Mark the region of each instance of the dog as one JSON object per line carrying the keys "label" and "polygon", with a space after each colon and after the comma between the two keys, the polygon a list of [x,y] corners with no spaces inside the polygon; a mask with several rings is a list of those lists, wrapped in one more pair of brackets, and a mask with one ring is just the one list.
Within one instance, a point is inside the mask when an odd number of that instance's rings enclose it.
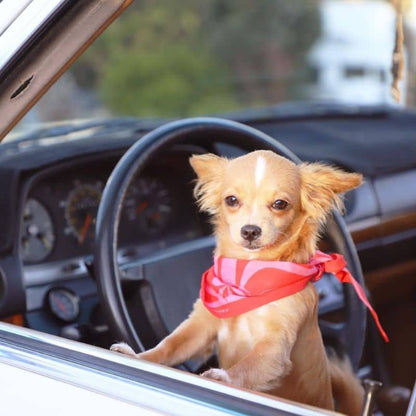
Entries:
{"label": "dog", "polygon": [[[313,284],[308,281],[301,290],[261,305],[225,318],[220,316],[227,307],[220,304],[213,314],[205,305],[216,302],[215,294],[210,293],[212,286],[200,289],[207,299],[198,298],[189,317],[155,347],[138,355],[125,343],[113,344],[111,350],[153,362],[173,366],[195,357],[206,357],[216,350],[220,367],[203,372],[202,376],[329,410],[336,410],[351,415],[359,415],[362,409],[364,393],[360,383],[355,377],[348,360],[327,356],[318,324],[318,296]],[[342,194],[360,185],[363,176],[319,163],[303,163],[298,165],[270,151],[258,150],[231,160],[211,154],[193,155],[189,161],[197,176],[195,195],[201,210],[211,215],[217,243],[214,255],[216,259],[238,259],[246,263],[253,261],[268,262],[273,261],[307,264],[316,253],[321,229],[332,208],[342,209]]]}

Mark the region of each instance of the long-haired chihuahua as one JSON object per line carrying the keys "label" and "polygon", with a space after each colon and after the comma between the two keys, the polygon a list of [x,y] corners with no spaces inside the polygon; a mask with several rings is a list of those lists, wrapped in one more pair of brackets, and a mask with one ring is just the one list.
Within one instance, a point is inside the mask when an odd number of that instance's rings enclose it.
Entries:
{"label": "long-haired chihuahua", "polygon": [[234,159],[228,159],[211,154],[193,156],[189,162],[198,176],[195,192],[201,210],[211,214],[217,243],[214,255],[214,266],[203,275],[200,298],[196,301],[189,317],[153,349],[137,354],[125,343],[113,344],[112,350],[157,363],[173,366],[195,357],[204,357],[214,351],[218,354],[219,367],[208,370],[201,375],[237,386],[267,393],[330,410],[334,408],[349,415],[361,414],[363,398],[362,387],[354,375],[348,360],[327,356],[318,324],[318,295],[312,282],[329,270],[345,273],[343,259],[316,251],[320,230],[332,208],[342,208],[341,194],[362,184],[362,176],[318,163],[305,163],[298,165],[270,151],[256,151]]}

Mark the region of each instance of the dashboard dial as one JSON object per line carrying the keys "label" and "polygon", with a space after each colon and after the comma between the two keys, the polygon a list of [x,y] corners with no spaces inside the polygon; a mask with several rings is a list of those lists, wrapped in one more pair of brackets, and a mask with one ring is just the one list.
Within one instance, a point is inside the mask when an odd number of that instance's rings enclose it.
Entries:
{"label": "dashboard dial", "polygon": [[141,177],[131,186],[125,200],[125,215],[128,222],[137,224],[139,229],[147,234],[152,234],[161,230],[165,227],[171,217],[172,211],[172,199],[170,191],[166,185],[158,178]]}
{"label": "dashboard dial", "polygon": [[89,184],[79,184],[70,192],[64,205],[65,209],[65,216],[68,227],[66,231],[71,234],[74,235],[80,245],[87,245],[93,241],[95,229],[96,218],[97,212],[101,197],[101,184],[99,183],[95,185]]}
{"label": "dashboard dial", "polygon": [[80,299],[76,294],[69,290],[65,288],[54,288],[49,291],[47,295],[47,299],[48,305],[52,313],[57,317],[63,321],[68,322],[72,322],[76,320],[79,314],[80,310]]}
{"label": "dashboard dial", "polygon": [[51,253],[54,247],[55,239],[55,234],[53,222],[51,217],[47,210],[37,199],[29,198],[26,202],[23,211],[23,216],[21,226],[21,250],[23,262],[29,263],[42,261]]}

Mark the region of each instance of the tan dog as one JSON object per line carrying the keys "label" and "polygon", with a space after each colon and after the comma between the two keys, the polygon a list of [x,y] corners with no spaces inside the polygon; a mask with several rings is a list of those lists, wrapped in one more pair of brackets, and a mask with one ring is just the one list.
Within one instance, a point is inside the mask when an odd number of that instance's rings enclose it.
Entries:
{"label": "tan dog", "polygon": [[[318,323],[318,298],[314,285],[310,283],[301,291],[234,317],[222,319],[211,314],[199,299],[189,317],[170,335],[151,350],[137,355],[127,344],[114,344],[112,350],[154,362],[174,366],[196,356],[204,356],[217,350],[220,368],[207,371],[202,375],[238,386],[264,392],[327,409],[334,409],[334,395],[339,411],[352,415],[361,414],[363,392],[348,363],[330,360],[326,356]],[[332,207],[342,207],[340,194],[360,185],[362,178],[360,174],[348,173],[322,164],[304,164],[298,165],[269,151],[256,151],[235,159],[229,160],[210,154],[192,157],[190,162],[198,177],[195,192],[202,210],[212,214],[217,242],[216,255],[240,259],[276,260],[307,263],[316,250],[320,229]]]}

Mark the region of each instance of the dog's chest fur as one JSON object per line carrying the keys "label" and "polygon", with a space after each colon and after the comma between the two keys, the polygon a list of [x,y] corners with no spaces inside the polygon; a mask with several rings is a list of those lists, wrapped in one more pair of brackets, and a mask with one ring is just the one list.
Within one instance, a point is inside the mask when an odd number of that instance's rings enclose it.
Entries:
{"label": "dog's chest fur", "polygon": [[295,328],[299,328],[299,323],[306,320],[311,317],[311,313],[316,305],[316,293],[312,283],[303,291],[260,307],[236,317],[232,318],[222,319],[220,325],[217,336],[217,342],[218,354],[221,367],[227,369],[233,365],[253,350],[254,346],[263,340],[278,341],[283,336],[289,339],[295,339],[296,335]]}
{"label": "dog's chest fur", "polygon": [[270,314],[269,310],[273,309],[271,303],[234,318],[223,319],[217,336],[218,344],[219,359],[222,368],[228,368],[252,350],[255,344],[264,337],[264,334],[268,332],[268,328],[274,324],[270,320]]}

